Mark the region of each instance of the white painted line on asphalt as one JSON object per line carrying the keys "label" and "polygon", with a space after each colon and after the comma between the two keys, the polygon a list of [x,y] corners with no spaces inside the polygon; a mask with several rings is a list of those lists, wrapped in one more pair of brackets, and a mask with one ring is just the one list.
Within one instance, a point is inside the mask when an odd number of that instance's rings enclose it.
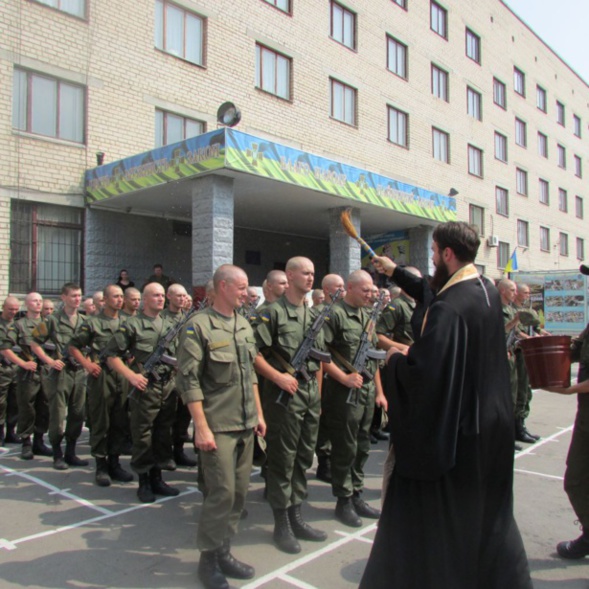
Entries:
{"label": "white painted line on asphalt", "polygon": [[562,435],[572,430],[574,425],[571,425],[566,428],[561,429],[557,432],[545,438],[543,438],[523,450],[516,453],[515,458],[516,460],[521,457],[530,454],[534,454],[534,450],[536,450],[540,447],[547,443],[554,441]]}
{"label": "white painted line on asphalt", "polygon": [[[14,546],[34,540],[43,538],[75,529],[122,515],[135,511],[148,508],[168,501],[176,499],[199,492],[196,488],[190,487],[187,491],[181,492],[177,497],[163,497],[157,500],[153,503],[138,504],[116,512],[112,511],[108,514],[95,517],[72,524],[14,540],[11,542],[7,541],[8,544]],[[0,543],[0,548],[7,548]]]}
{"label": "white painted line on asphalt", "polygon": [[2,465],[0,465],[0,469],[4,470],[8,476],[18,476],[45,488],[49,490],[51,495],[58,495],[74,501],[83,506],[94,510],[106,515],[112,514],[113,512],[105,508],[95,505],[88,501],[69,492],[69,489],[61,489],[37,477],[31,475],[24,471],[18,471]]}
{"label": "white painted line on asphalt", "polygon": [[[359,541],[370,544],[373,544],[373,540],[369,539],[369,538],[353,536],[356,541]],[[343,537],[348,537],[352,535],[348,532],[344,532],[339,530],[335,530],[335,533]]]}
{"label": "white painted line on asphalt", "polygon": [[241,589],[254,589],[260,587],[266,583],[274,580],[298,568],[315,560],[320,557],[333,551],[343,546],[376,529],[378,524],[374,523],[360,530],[326,546],[318,550],[296,560],[247,584],[242,586]]}
{"label": "white painted line on asphalt", "polygon": [[318,589],[318,588],[305,582],[285,574],[286,575],[279,575],[278,579],[290,584],[300,589]]}
{"label": "white painted line on asphalt", "polygon": [[0,538],[0,548],[3,548],[9,551],[14,550],[16,549],[16,545],[6,539],[2,538]]}
{"label": "white painted line on asphalt", "polygon": [[551,475],[543,473],[521,469],[514,469],[514,473],[515,472],[526,474],[529,474],[538,476],[563,481],[564,477],[561,476]]}

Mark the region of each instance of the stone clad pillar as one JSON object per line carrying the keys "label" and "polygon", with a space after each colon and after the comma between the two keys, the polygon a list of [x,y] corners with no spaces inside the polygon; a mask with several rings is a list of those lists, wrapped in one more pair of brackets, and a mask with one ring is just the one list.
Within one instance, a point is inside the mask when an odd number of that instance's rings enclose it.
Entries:
{"label": "stone clad pillar", "polygon": [[234,179],[215,175],[192,180],[192,282],[195,287],[195,295],[199,298],[206,283],[213,275],[216,268],[222,264],[233,263],[234,223]]}
{"label": "stone clad pillar", "polygon": [[[330,251],[329,272],[342,276],[345,280],[350,273],[361,268],[361,260],[362,254],[360,245],[346,234],[341,224],[340,219],[341,212],[350,207],[337,207],[329,210],[329,239]],[[353,207],[351,215],[352,222],[359,235],[361,235],[360,228],[361,228],[360,213],[359,209]]]}
{"label": "stone clad pillar", "polygon": [[432,235],[433,235],[434,227],[423,225],[409,228],[410,254],[410,265],[417,268],[425,275],[433,275],[435,269],[432,260],[432,252],[431,248],[433,240]]}

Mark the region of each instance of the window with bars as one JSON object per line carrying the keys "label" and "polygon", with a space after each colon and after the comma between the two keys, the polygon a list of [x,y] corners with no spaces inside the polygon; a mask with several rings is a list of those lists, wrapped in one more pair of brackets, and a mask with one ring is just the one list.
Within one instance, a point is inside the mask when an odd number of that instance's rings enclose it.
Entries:
{"label": "window with bars", "polygon": [[466,28],[466,55],[475,62],[479,64],[481,63],[481,40],[479,36],[475,34],[472,30]]}
{"label": "window with bars", "polygon": [[393,37],[387,36],[387,67],[391,72],[404,79],[407,79],[407,65],[408,49],[406,45]]}
{"label": "window with bars", "polygon": [[437,97],[447,102],[449,101],[449,76],[448,72],[433,64],[431,65],[431,71],[432,94]]}
{"label": "window with bars", "polygon": [[495,158],[503,162],[507,162],[507,137],[501,133],[495,132]]}
{"label": "window with bars", "polygon": [[351,49],[356,49],[356,14],[351,11],[340,4],[332,0],[331,3],[331,14],[330,35],[332,39]]}
{"label": "window with bars", "polygon": [[155,47],[167,53],[198,65],[204,65],[204,55],[205,19],[197,14],[165,0],[155,0]]}
{"label": "window with bars", "polygon": [[514,91],[523,97],[526,95],[525,88],[525,73],[517,67],[514,67]]}
{"label": "window with bars", "polygon": [[509,217],[508,194],[507,189],[500,187],[496,187],[495,191],[496,197],[496,213],[502,216]]}
{"label": "window with bars", "polygon": [[330,89],[331,99],[330,116],[337,120],[353,126],[356,126],[356,113],[357,93],[356,89],[330,77]]}
{"label": "window with bars", "polygon": [[472,88],[467,86],[467,114],[471,116],[477,120],[482,120],[482,98],[481,94]]}
{"label": "window with bars", "polygon": [[447,163],[449,163],[450,154],[449,149],[449,134],[437,128],[432,128],[432,141],[433,155],[434,159]]}
{"label": "window with bars", "polygon": [[543,179],[539,179],[539,202],[546,205],[549,205],[549,182]]}
{"label": "window with bars", "polygon": [[506,85],[495,77],[493,80],[493,97],[494,103],[504,109],[506,109]]}
{"label": "window with bars", "polygon": [[11,200],[11,232],[10,243],[11,247],[9,288],[11,292],[22,293],[36,291],[46,294],[58,294],[64,282],[82,283],[83,210],[78,208],[36,203],[19,200]]}
{"label": "window with bars", "polygon": [[390,106],[388,108],[388,138],[392,143],[404,147],[408,147],[408,123],[409,115],[405,112]]}
{"label": "window with bars", "polygon": [[155,147],[159,147],[184,140],[201,134],[205,132],[205,122],[193,119],[162,110],[156,108],[155,115]]}
{"label": "window with bars", "polygon": [[548,158],[548,137],[544,134],[538,131],[538,153],[541,157]]}
{"label": "window with bars", "polygon": [[260,44],[256,44],[256,87],[264,91],[289,101],[291,97],[291,59],[288,57],[265,46]]}
{"label": "window with bars", "polygon": [[550,229],[546,227],[540,226],[540,250],[546,252],[550,252]]}
{"label": "window with bars", "polygon": [[568,234],[561,232],[559,234],[559,252],[561,256],[568,256],[569,254],[569,249]]}
{"label": "window with bars", "polygon": [[432,0],[430,4],[430,29],[447,40],[447,10],[436,2]]}

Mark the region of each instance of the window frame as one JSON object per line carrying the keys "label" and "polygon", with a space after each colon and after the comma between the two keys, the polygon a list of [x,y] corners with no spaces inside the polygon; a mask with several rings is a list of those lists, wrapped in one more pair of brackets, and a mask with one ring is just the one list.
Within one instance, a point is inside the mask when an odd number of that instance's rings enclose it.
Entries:
{"label": "window frame", "polygon": [[[481,65],[482,58],[481,53],[481,37],[469,28],[467,26],[465,29],[465,53],[467,57],[479,65]],[[475,54],[471,55],[471,50],[474,49],[474,53]]]}
{"label": "window frame", "polygon": [[517,246],[520,247],[529,248],[529,222],[521,219],[517,219],[517,227],[516,231],[517,237]]}
{"label": "window frame", "polygon": [[540,226],[539,230],[540,244],[540,251],[545,252],[550,252],[550,228],[544,226]]}
{"label": "window frame", "polygon": [[31,0],[34,2],[52,9],[85,21],[89,20],[88,19],[88,0],[78,0],[82,4],[83,10],[83,14],[81,15],[66,9],[62,7],[63,0],[57,0],[57,6],[53,6],[52,4],[49,4],[49,0]]}
{"label": "window frame", "polygon": [[556,100],[556,118],[557,124],[558,124],[564,127],[566,126],[566,108],[564,104],[565,103],[559,102],[561,101]]}
{"label": "window frame", "polygon": [[584,244],[585,246],[584,240],[585,242],[584,238],[577,237],[576,240],[576,255],[577,259],[581,261],[585,260],[585,252],[584,254],[585,249]]}
{"label": "window frame", "polygon": [[[477,205],[473,204],[469,204],[469,224],[474,225],[478,227],[480,236],[485,236],[484,223],[484,219],[485,211],[484,207]],[[480,216],[480,222],[478,222],[477,216]]]}
{"label": "window frame", "polygon": [[[187,135],[187,124],[194,123],[200,124],[202,129],[199,134],[206,133],[206,122],[198,119],[196,119],[180,114],[160,108],[155,108],[155,140],[154,144],[155,148],[162,147],[177,142],[177,141],[168,141],[169,126],[168,121],[169,117],[176,117],[180,119],[182,123],[183,137],[179,141],[183,141],[195,135]],[[161,113],[161,135],[162,141],[161,145],[158,145],[158,117]]]}
{"label": "window frame", "polygon": [[537,132],[538,148],[538,156],[548,159],[549,158],[548,145],[548,136],[540,131]]}
{"label": "window frame", "polygon": [[568,213],[568,192],[566,189],[559,187],[558,192],[558,210],[564,213]]}
{"label": "window frame", "polygon": [[[442,38],[448,41],[448,10],[434,0],[430,0],[430,30]],[[442,27],[439,27],[440,23]]]}
{"label": "window frame", "polygon": [[510,257],[510,245],[508,242],[504,242],[500,241],[498,244],[497,253],[497,265],[498,269],[504,269],[509,261]]}
{"label": "window frame", "polygon": [[[484,178],[484,171],[483,150],[469,143],[467,147],[468,165],[468,174],[480,178]],[[479,168],[478,172],[470,165],[475,163],[477,168]],[[472,158],[476,155],[476,159]]]}
{"label": "window frame", "polygon": [[[387,70],[403,80],[408,80],[408,46],[396,38],[389,34],[387,34]],[[391,61],[391,45],[395,46],[395,58],[396,56],[395,65],[398,65],[398,58],[397,51],[400,49],[403,53],[403,65],[402,63],[403,74],[399,73],[397,70],[390,67]]]}
{"label": "window frame", "polygon": [[573,133],[576,137],[581,138],[582,136],[582,122],[581,118],[577,115],[573,113]]}
{"label": "window frame", "polygon": [[575,217],[579,219],[583,219],[584,217],[584,202],[583,198],[579,195],[575,195]]}
{"label": "window frame", "polygon": [[[470,86],[467,86],[467,114],[476,120],[482,121],[482,94]],[[474,114],[472,108],[471,110],[471,105],[474,106]],[[475,97],[475,101],[471,100],[471,97]]]}
{"label": "window frame", "polygon": [[545,89],[541,86],[537,84],[536,87],[536,103],[537,109],[547,114],[547,93]]}
{"label": "window frame", "polygon": [[[506,84],[497,78],[495,76],[493,79],[493,101],[496,105],[505,110],[507,109],[507,101]],[[498,102],[498,97],[502,98],[502,102]]]}
{"label": "window frame", "polygon": [[[357,39],[358,33],[357,14],[351,10],[346,6],[335,0],[330,0],[330,32],[329,37],[334,41],[352,51],[357,52]],[[341,38],[335,37],[334,12],[335,9],[339,9],[342,14],[342,23]],[[351,44],[346,43],[346,16],[351,16],[352,20],[352,37]]]}
{"label": "window frame", "polygon": [[[449,72],[432,62],[431,65],[431,92],[433,96],[448,103],[450,102],[449,95],[450,90],[449,87]],[[444,84],[440,84],[440,80],[444,80]],[[444,92],[440,91],[444,90]]]}
{"label": "window frame", "polygon": [[[518,167],[516,170],[516,193],[522,196],[528,197],[529,191],[529,183],[528,172]],[[523,192],[522,189],[522,179],[523,181]]]}
{"label": "window frame", "polygon": [[[387,104],[387,135],[388,141],[395,145],[402,147],[409,150],[409,113],[398,108]],[[404,120],[404,141],[403,143],[393,140],[391,136],[391,117],[393,114],[397,115],[397,121],[399,116]]]}
{"label": "window frame", "polygon": [[[292,103],[292,59],[291,57],[260,42],[256,42],[255,47],[256,54],[255,55],[255,88],[258,90],[282,100]],[[264,87],[264,78],[263,74],[264,68],[264,55],[266,52],[270,54],[274,57],[273,77],[274,81],[274,89],[269,89],[269,87]],[[281,58],[288,67],[286,74],[283,73],[282,78],[287,80],[287,89],[288,95],[284,96],[278,93],[279,76],[278,75],[279,69],[278,65]]]}
{"label": "window frame", "polygon": [[[442,163],[450,164],[450,134],[436,127],[432,126],[432,157],[437,161],[444,162]],[[446,158],[436,157],[437,152],[436,147],[439,142],[435,141],[437,137],[444,139],[444,145]],[[439,149],[437,153],[441,153]]]}
{"label": "window frame", "polygon": [[[276,9],[286,14],[292,14],[292,0],[262,0],[262,1]],[[286,10],[277,4],[280,2],[282,1],[286,2],[287,6]]]}
{"label": "window frame", "polygon": [[523,148],[527,149],[527,123],[518,117],[515,117],[515,144]]}
{"label": "window frame", "polygon": [[[550,182],[542,178],[539,178],[539,203],[549,206],[550,202]],[[543,197],[544,192],[545,193],[545,201]],[[545,186],[545,192],[543,189]]]}
{"label": "window frame", "polygon": [[566,159],[566,148],[565,146],[561,144],[557,144],[557,161],[558,167],[559,167],[566,170],[567,166]]}
{"label": "window frame", "polygon": [[565,257],[569,257],[569,235],[563,232],[559,232],[559,255]]}
{"label": "window frame", "polygon": [[[330,118],[334,120],[355,128],[358,128],[358,92],[356,88],[337,79],[332,77],[329,78],[330,84]],[[345,100],[345,90],[351,90],[353,98],[353,106],[352,110],[353,114],[353,122],[349,122],[344,119],[337,118],[334,113],[334,85],[338,85],[342,87],[344,91],[344,100]],[[345,113],[345,102],[344,102],[343,110]]]}
{"label": "window frame", "polygon": [[576,177],[581,178],[582,178],[583,175],[582,170],[582,158],[576,154],[574,154],[574,173]]}
{"label": "window frame", "polygon": [[509,192],[506,188],[499,186],[495,186],[495,206],[496,214],[504,217],[509,218]]}
{"label": "window frame", "polygon": [[[508,163],[508,141],[507,136],[495,130],[494,135],[494,151],[495,159],[504,163]],[[500,157],[501,155],[501,149],[504,153],[504,158]]]}
{"label": "window frame", "polygon": [[514,92],[520,96],[524,98],[526,97],[526,86],[525,79],[526,75],[525,72],[516,66],[514,66]]}

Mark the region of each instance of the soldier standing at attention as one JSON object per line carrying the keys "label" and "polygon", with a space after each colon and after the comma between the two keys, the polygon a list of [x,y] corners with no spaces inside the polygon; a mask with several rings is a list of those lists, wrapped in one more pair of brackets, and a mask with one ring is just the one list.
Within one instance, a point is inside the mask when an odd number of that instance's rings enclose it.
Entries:
{"label": "soldier standing at attention", "polygon": [[[18,418],[18,410],[16,392],[16,381],[15,381],[17,365],[13,363],[3,355],[0,358],[1,362],[0,367],[0,447],[5,443],[20,443],[20,438],[16,435],[15,430]],[[7,331],[13,327],[14,318],[18,312],[20,307],[19,300],[12,296],[8,296],[4,301],[0,318],[0,341],[6,341]]]}
{"label": "soldier standing at attention", "polygon": [[266,285],[264,292],[265,300],[257,309],[258,314],[263,309],[280,298],[284,293],[288,285],[288,280],[285,272],[281,270],[273,270],[268,273],[265,281]]}
{"label": "soldier standing at attention", "polygon": [[[179,495],[179,490],[168,485],[162,479],[161,466],[172,458],[171,429],[175,414],[176,404],[174,370],[172,366],[163,362],[156,367],[159,380],[141,374],[142,366],[154,352],[160,340],[175,323],[168,318],[162,318],[160,314],[164,307],[165,295],[163,287],[158,282],[145,285],[143,295],[144,309],[137,316],[128,318],[110,340],[106,347],[107,366],[124,377],[135,390],[134,395],[130,397],[131,431],[133,445],[131,466],[139,476],[138,499],[145,504],[155,502],[155,495],[174,496]],[[122,358],[128,351],[135,360],[131,367],[126,366]],[[173,340],[168,347],[168,354],[174,356],[177,341]]]}
{"label": "soldier standing at attention", "polygon": [[121,318],[135,316],[139,309],[141,302],[141,294],[139,290],[133,287],[128,287],[124,292],[124,298],[123,307],[120,313]]}
{"label": "soldier standing at attention", "polygon": [[[67,353],[67,346],[72,337],[79,332],[85,320],[77,311],[81,302],[82,294],[79,285],[67,282],[62,288],[61,293],[63,308],[46,318],[33,329],[31,347],[32,351],[48,368],[42,375],[42,385],[49,401],[49,438],[53,451],[53,467],[57,470],[64,470],[71,466],[88,466],[88,461],[76,457],[76,443],[82,431],[85,406],[85,375],[81,365],[72,360]],[[66,442],[65,458],[60,444],[65,434]],[[54,348],[49,356],[49,344]],[[62,425],[66,419],[65,432]],[[47,351],[42,347],[45,343]]]}
{"label": "soldier standing at attention", "polygon": [[[73,336],[69,345],[69,353],[88,372],[87,387],[88,411],[91,424],[90,437],[91,454],[96,459],[96,468],[95,481],[98,486],[110,486],[112,480],[123,482],[133,481],[133,476],[121,467],[119,460],[125,441],[127,421],[125,405],[126,397],[123,392],[123,377],[106,366],[103,350],[120,326],[119,312],[123,303],[123,292],[119,286],[109,284],[104,291],[104,307],[98,315],[88,318],[78,333]],[[86,358],[80,350],[87,347],[92,349]]]}
{"label": "soldier standing at attention", "polygon": [[[369,319],[369,311],[366,307],[371,299],[373,284],[371,276],[363,270],[357,270],[348,276],[346,296],[335,304],[324,330],[326,344],[332,352],[333,362],[323,365],[325,373],[330,377],[326,381],[324,391],[327,427],[332,446],[331,461],[332,491],[337,500],[335,515],[338,520],[351,527],[360,527],[362,523],[361,516],[376,519],[381,513],[367,504],[361,497],[364,480],[364,465],[368,457],[370,446],[370,430],[375,404],[387,410],[387,402],[382,390],[377,360],[369,360],[367,369],[375,378],[366,383],[362,375],[350,369],[359,345],[361,336]],[[357,389],[357,403],[352,405],[348,400],[350,389]],[[373,347],[378,342],[373,333]]]}
{"label": "soldier standing at attention", "polygon": [[[19,367],[17,373],[17,396],[19,409],[18,422],[18,433],[22,440],[21,459],[30,460],[35,455],[52,456],[52,451],[44,444],[43,437],[47,431],[49,418],[47,397],[41,385],[41,378],[30,348],[32,340],[32,330],[42,321],[41,312],[43,301],[40,293],[30,293],[25,297],[26,315],[15,322],[14,327],[7,332],[6,347],[1,353],[10,361]],[[11,349],[15,346],[19,346],[22,350],[18,355]]]}
{"label": "soldier standing at attention", "polygon": [[201,466],[206,487],[198,530],[197,546],[202,551],[197,574],[207,589],[229,589],[225,576],[243,579],[253,578],[255,571],[252,567],[235,559],[230,552],[230,540],[235,534],[244,505],[252,467],[254,434],[265,435],[266,427],[259,398],[253,363],[257,353],[254,336],[249,322],[236,311],[246,302],[248,281],[245,272],[236,266],[226,264],[219,267],[214,274],[215,295],[213,304],[192,317],[181,335],[177,383],[179,391],[195,422],[195,443],[200,452]]}
{"label": "soldier standing at attention", "polygon": [[320,398],[317,374],[320,370],[320,363],[310,358],[307,362],[307,371],[312,377],[308,383],[288,373],[288,364],[297,350],[313,320],[313,315],[304,303],[306,294],[312,290],[314,277],[314,264],[306,257],[293,257],[286,263],[286,273],[289,285],[284,295],[261,312],[256,329],[256,341],[260,351],[255,362],[255,369],[264,379],[264,412],[268,426],[267,441],[267,498],[273,510],[275,525],[273,537],[276,545],[282,551],[293,554],[300,552],[301,548],[296,538],[314,541],[324,541],[327,537],[326,533],[312,528],[302,519],[301,506],[307,495],[306,471],[312,464],[319,424]]}

